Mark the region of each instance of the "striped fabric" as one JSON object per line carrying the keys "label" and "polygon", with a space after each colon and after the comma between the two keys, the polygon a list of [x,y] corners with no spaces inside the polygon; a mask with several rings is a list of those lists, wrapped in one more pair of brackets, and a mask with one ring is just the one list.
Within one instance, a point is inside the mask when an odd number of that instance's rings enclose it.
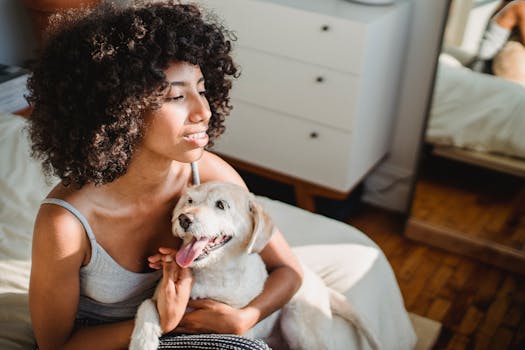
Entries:
{"label": "striped fabric", "polygon": [[212,350],[271,350],[261,339],[253,339],[241,336],[226,334],[198,334],[196,335],[167,335],[160,338],[160,344],[158,349],[164,349],[169,350],[174,349],[197,350],[205,349]]}

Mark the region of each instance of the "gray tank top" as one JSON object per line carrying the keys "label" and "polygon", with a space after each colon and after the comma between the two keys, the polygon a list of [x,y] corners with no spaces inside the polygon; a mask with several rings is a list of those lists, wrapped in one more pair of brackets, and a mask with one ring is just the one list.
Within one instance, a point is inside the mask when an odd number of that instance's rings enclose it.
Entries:
{"label": "gray tank top", "polygon": [[53,198],[47,198],[41,203],[48,203],[58,205],[70,211],[82,224],[90,241],[91,247],[91,258],[88,264],[80,268],[80,297],[77,315],[77,320],[87,319],[106,323],[130,319],[134,317],[138,307],[142,301],[152,296],[158,282],[162,275],[162,270],[146,273],[135,273],[124,268],[113,259],[97,241],[89,224],[84,216],[68,202]]}

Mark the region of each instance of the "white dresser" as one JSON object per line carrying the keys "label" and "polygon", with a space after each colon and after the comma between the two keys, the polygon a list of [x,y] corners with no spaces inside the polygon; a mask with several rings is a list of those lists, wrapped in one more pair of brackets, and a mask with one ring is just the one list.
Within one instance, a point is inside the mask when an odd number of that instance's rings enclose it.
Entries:
{"label": "white dresser", "polygon": [[384,157],[388,150],[393,120],[395,116],[411,7],[407,1],[398,1],[395,5],[381,6],[368,6],[340,0],[200,0],[201,4],[215,12],[239,38],[234,44],[234,55],[241,68],[241,76],[234,84],[232,95],[233,110],[226,123],[226,133],[217,143],[215,150],[228,157],[320,186],[334,192],[346,194]]}

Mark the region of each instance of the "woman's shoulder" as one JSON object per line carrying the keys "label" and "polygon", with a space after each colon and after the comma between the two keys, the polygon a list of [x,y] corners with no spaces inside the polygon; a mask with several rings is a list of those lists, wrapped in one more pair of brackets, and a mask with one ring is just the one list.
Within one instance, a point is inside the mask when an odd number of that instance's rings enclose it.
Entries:
{"label": "woman's shoulder", "polygon": [[199,171],[201,182],[220,181],[234,183],[246,187],[246,184],[238,173],[234,168],[218,155],[208,151],[205,151],[201,159],[198,161]]}
{"label": "woman's shoulder", "polygon": [[517,20],[525,18],[525,1],[520,0],[518,1],[512,1],[507,4],[502,6],[502,8],[498,11],[494,17],[502,21],[513,22]]}
{"label": "woman's shoulder", "polygon": [[81,223],[70,211],[63,207],[48,202],[41,205],[35,221],[33,236],[33,250],[39,251],[43,250],[47,251],[47,256],[56,256],[61,258],[77,256],[82,260],[86,253],[88,248],[87,241],[85,237],[84,228]]}
{"label": "woman's shoulder", "polygon": [[62,238],[66,240],[79,242],[83,238],[85,229],[82,224],[77,215],[73,213],[77,208],[78,204],[81,199],[83,191],[78,190],[72,187],[67,187],[60,183],[53,188],[42,202],[37,215],[35,226],[35,233],[42,231],[46,232],[46,235],[56,235],[58,239]]}

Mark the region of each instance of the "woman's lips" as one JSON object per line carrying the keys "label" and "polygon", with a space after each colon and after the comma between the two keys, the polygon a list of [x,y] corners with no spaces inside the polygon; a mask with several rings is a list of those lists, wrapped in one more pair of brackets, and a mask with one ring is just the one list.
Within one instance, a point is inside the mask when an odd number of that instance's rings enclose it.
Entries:
{"label": "woman's lips", "polygon": [[183,137],[185,141],[199,147],[203,147],[207,145],[209,138],[206,132],[202,131],[203,132],[199,132],[191,134],[186,135]]}

